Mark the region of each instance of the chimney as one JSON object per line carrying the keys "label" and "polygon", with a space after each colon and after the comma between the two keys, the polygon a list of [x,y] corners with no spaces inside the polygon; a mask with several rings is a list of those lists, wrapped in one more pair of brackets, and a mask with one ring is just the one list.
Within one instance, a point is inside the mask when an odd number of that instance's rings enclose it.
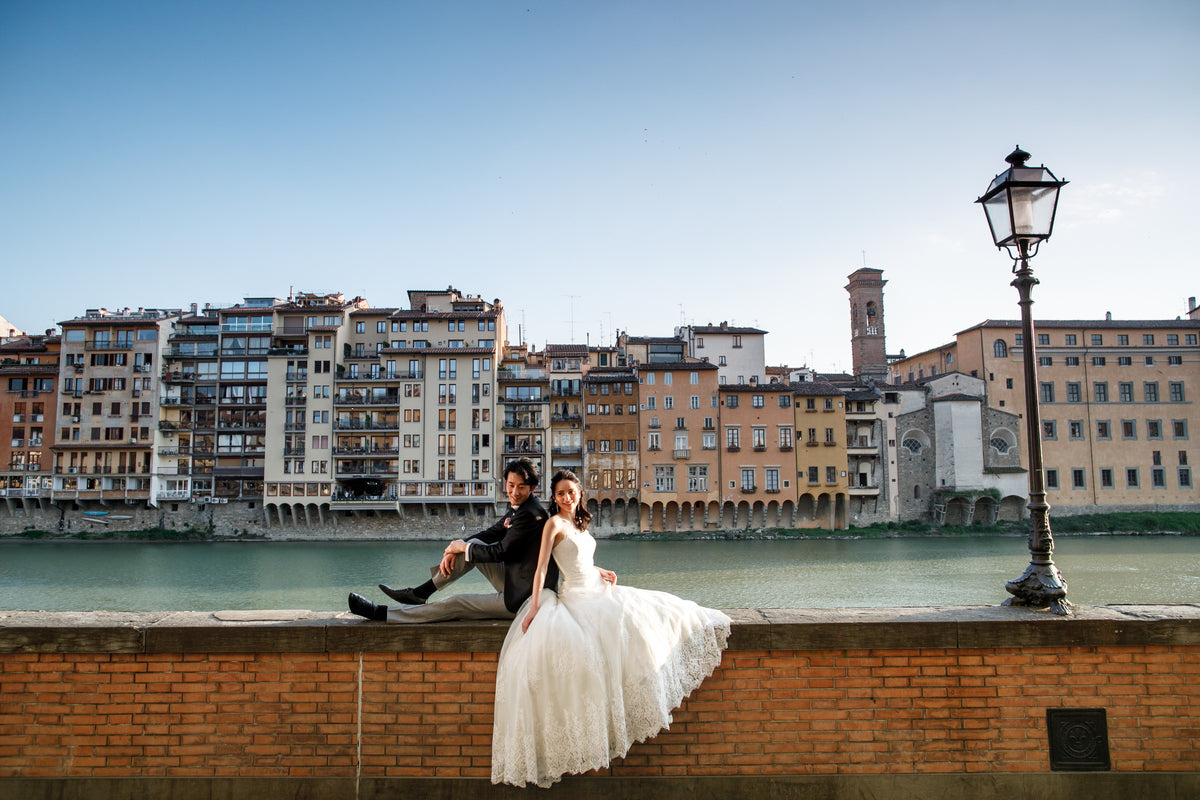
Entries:
{"label": "chimney", "polygon": [[1106,312],[1106,321],[1112,322],[1112,312],[1110,312],[1112,311]]}
{"label": "chimney", "polygon": [[1189,312],[1196,310],[1196,297],[1189,297],[1188,303],[1189,307]]}

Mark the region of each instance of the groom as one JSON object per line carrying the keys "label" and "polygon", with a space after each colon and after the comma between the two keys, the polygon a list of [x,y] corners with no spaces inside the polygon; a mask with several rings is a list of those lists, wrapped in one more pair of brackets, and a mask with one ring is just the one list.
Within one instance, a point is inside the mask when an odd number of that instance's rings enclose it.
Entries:
{"label": "groom", "polygon": [[[535,465],[526,457],[507,463],[504,471],[505,491],[511,507],[499,522],[468,540],[454,540],[446,547],[441,564],[431,570],[433,579],[415,588],[397,589],[381,584],[379,589],[402,605],[390,606],[378,605],[355,593],[348,595],[349,609],[352,613],[372,620],[396,623],[419,623],[458,619],[511,619],[530,596],[539,553],[543,527],[548,515],[533,494],[540,480]],[[478,569],[498,591],[494,594],[459,595],[432,602],[426,602],[434,592],[452,583],[473,567]],[[551,558],[545,586],[556,587],[559,575],[557,567]]]}

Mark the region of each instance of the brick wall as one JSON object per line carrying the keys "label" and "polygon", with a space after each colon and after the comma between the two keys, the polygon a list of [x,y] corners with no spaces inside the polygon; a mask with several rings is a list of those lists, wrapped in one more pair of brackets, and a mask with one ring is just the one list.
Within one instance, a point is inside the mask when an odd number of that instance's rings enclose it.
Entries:
{"label": "brick wall", "polygon": [[[806,622],[771,617],[771,612],[737,611],[734,637],[720,667],[680,709],[670,730],[636,747],[601,775],[608,777],[798,776],[1031,774],[1048,772],[1046,709],[1105,708],[1113,773],[1188,772],[1191,787],[1200,769],[1200,613],[1194,619],[1140,620],[1084,609],[1084,619],[1065,621],[1017,609],[991,609],[994,623],[931,610],[912,623],[880,611],[839,622],[828,619],[833,612],[810,612]],[[388,626],[315,616],[275,625],[199,624],[192,630],[174,614],[169,621],[79,628],[68,638],[54,615],[17,614],[0,621],[0,788],[15,779],[178,778],[488,778],[494,680],[503,623]],[[758,646],[788,639],[806,641],[802,646]],[[960,644],[925,646],[949,635]],[[235,652],[256,641],[258,652]]]}

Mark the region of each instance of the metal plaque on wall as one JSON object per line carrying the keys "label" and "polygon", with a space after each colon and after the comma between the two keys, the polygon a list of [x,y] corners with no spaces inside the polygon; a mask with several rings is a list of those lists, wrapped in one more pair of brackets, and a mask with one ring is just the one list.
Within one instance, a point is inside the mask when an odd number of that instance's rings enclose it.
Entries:
{"label": "metal plaque on wall", "polygon": [[1046,717],[1049,741],[1050,770],[1060,771],[1111,770],[1105,709],[1060,709],[1047,709]]}

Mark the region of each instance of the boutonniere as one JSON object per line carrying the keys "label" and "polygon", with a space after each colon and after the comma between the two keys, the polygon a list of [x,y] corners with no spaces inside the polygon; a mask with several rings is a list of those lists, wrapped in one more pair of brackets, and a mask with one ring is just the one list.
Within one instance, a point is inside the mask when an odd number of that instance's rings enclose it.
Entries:
{"label": "boutonniere", "polygon": [[505,517],[502,524],[506,528],[510,528],[512,524],[512,517]]}

